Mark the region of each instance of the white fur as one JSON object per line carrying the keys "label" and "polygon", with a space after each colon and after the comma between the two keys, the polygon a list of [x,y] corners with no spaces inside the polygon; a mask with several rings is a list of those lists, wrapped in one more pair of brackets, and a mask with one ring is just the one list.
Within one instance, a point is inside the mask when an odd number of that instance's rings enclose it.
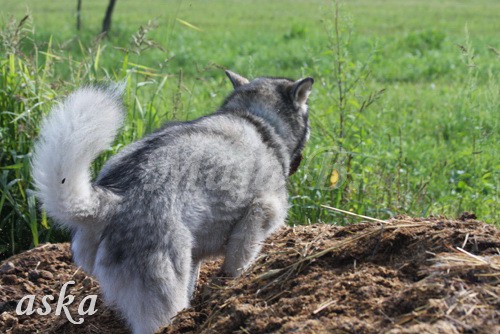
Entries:
{"label": "white fur", "polygon": [[40,137],[35,146],[33,156],[32,165],[34,183],[37,190],[37,194],[49,216],[55,218],[57,222],[68,227],[85,217],[88,223],[97,212],[99,205],[99,197],[91,184],[89,168],[90,164],[101,152],[109,147],[122,124],[124,116],[120,102],[120,91],[118,87],[111,89],[84,87],[69,95],[63,102],[56,105],[42,124]]}

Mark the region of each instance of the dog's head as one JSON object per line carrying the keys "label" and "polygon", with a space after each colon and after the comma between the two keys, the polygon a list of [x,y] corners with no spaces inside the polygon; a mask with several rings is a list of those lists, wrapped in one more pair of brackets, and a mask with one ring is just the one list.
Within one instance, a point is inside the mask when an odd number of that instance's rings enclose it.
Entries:
{"label": "dog's head", "polygon": [[230,71],[225,72],[231,81],[235,90],[233,94],[226,99],[224,105],[234,108],[247,110],[253,114],[264,119],[280,135],[287,146],[290,156],[289,176],[295,173],[300,164],[302,157],[302,151],[309,136],[308,108],[307,101],[314,82],[313,78],[308,77],[294,81],[286,78],[264,77],[260,77],[250,81],[242,76]]}

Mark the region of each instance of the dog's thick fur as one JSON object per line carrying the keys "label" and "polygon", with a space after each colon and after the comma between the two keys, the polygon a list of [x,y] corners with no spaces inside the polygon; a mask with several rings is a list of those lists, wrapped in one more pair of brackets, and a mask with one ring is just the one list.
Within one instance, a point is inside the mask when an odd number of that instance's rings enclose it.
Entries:
{"label": "dog's thick fur", "polygon": [[54,108],[42,125],[41,134],[34,150],[33,175],[38,196],[49,216],[72,232],[72,249],[75,262],[85,270],[98,278],[106,301],[119,309],[136,334],[149,334],[168,324],[177,312],[188,306],[190,297],[194,290],[201,262],[206,257],[224,255],[223,272],[236,277],[253,261],[266,237],[284,223],[287,211],[286,179],[299,165],[303,147],[309,135],[307,101],[313,82],[312,77],[294,81],[286,79],[261,77],[250,82],[240,75],[226,71],[235,89],[215,113],[190,122],[172,123],[125,148],[109,160],[95,181],[91,182],[89,167],[98,154],[110,146],[125,117],[118,89],[87,87],[76,91]]}

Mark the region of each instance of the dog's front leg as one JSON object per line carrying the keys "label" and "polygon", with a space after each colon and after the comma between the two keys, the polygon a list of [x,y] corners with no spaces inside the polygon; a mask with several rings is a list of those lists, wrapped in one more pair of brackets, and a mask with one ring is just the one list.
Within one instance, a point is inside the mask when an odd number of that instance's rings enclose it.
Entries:
{"label": "dog's front leg", "polygon": [[286,213],[286,206],[280,205],[275,205],[280,202],[275,200],[269,201],[258,200],[252,204],[243,219],[236,224],[229,238],[225,256],[225,260],[222,268],[224,272],[232,277],[238,277],[253,261],[262,247],[262,243],[269,234],[278,226],[283,223]]}

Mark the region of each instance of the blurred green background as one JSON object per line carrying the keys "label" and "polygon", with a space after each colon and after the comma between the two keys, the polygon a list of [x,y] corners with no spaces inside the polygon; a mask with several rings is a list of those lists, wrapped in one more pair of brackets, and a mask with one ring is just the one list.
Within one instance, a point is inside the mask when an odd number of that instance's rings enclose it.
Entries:
{"label": "blurred green background", "polygon": [[260,76],[314,77],[316,81],[310,103],[312,134],[301,170],[290,179],[290,224],[328,223],[347,224],[358,220],[321,208],[323,204],[382,219],[401,214],[416,216],[443,215],[454,217],[465,211],[474,212],[480,219],[498,226],[498,147],[500,16],[500,2],[492,0],[464,1],[428,1],[363,0],[343,2],[319,1],[143,1],[117,0],[109,34],[99,35],[108,1],[82,0],[81,29],[76,29],[77,1],[1,1],[0,6],[0,253],[4,257],[46,241],[65,241],[68,235],[52,227],[31,193],[29,159],[40,121],[57,99],[84,83],[126,79],[127,87],[124,98],[129,113],[127,123],[114,146],[93,164],[97,172],[106,159],[125,145],[153,131],[166,121],[191,119],[214,111],[232,88],[221,69],[228,68],[250,78]]}

